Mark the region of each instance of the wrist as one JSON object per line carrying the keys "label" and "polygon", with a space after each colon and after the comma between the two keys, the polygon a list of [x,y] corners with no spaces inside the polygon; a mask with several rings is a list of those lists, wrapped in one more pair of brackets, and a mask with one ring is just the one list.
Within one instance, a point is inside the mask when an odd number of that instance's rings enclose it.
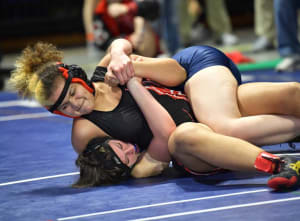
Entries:
{"label": "wrist", "polygon": [[127,39],[117,39],[113,41],[110,47],[110,51],[111,55],[114,54],[124,54],[128,55],[132,53],[133,47],[131,42]]}
{"label": "wrist", "polygon": [[133,77],[130,79],[129,80],[127,83],[127,85],[128,89],[132,89],[138,84],[138,80],[135,78]]}

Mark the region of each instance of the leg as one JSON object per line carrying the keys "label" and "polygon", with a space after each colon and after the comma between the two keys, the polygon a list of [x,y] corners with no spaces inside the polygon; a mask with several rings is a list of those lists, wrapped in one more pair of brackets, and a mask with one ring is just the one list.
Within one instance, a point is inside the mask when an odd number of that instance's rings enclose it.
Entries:
{"label": "leg", "polygon": [[210,27],[215,33],[219,36],[224,33],[231,33],[232,31],[231,23],[230,18],[227,11],[226,5],[224,0],[218,0],[210,1],[212,0],[207,0],[205,1],[207,16],[207,20]]}
{"label": "leg", "polygon": [[275,114],[288,115],[295,116],[300,118],[300,83],[296,82],[276,83],[262,82],[255,83],[249,83],[238,86],[238,93],[237,98],[240,111],[243,116],[255,115],[268,114]]}
{"label": "leg", "polygon": [[255,19],[255,31],[256,35],[261,36],[266,36],[271,43],[274,40],[275,36],[274,14],[273,11],[273,0],[256,0],[254,1],[255,11],[255,15],[254,13]]}
{"label": "leg", "polygon": [[[292,139],[300,133],[300,118],[287,115],[285,116],[279,115],[279,113],[283,114],[283,109],[281,104],[277,104],[277,115],[269,115],[274,112],[271,102],[265,110],[260,109],[255,116],[242,117],[243,112],[249,112],[248,115],[255,112],[254,108],[251,109],[251,105],[246,106],[247,102],[245,98],[248,96],[246,90],[250,94],[251,90],[245,87],[244,93],[238,96],[240,92],[236,81],[229,69],[223,66],[211,66],[200,71],[188,80],[185,86],[185,91],[191,102],[195,114],[198,121],[207,125],[212,128],[215,132],[230,136],[238,137],[253,143],[260,145],[282,142]],[[246,97],[240,99],[243,106],[241,114],[239,107],[238,97]],[[255,108],[261,108],[258,102]],[[263,87],[259,88],[262,92]],[[272,96],[271,92],[268,96]],[[264,103],[262,107],[266,106]]]}
{"label": "leg", "polygon": [[188,168],[198,172],[206,172],[215,169],[216,167],[223,168],[235,171],[255,171],[254,163],[257,157],[263,150],[247,142],[237,138],[230,137],[215,133],[205,125],[198,123],[185,123],[177,127],[169,139],[169,150],[171,154],[175,159],[184,164]]}
{"label": "leg", "polygon": [[290,1],[282,0],[274,0],[274,5],[275,19],[278,36],[278,46],[280,55],[283,57],[291,56],[299,54],[300,50],[300,45],[297,34],[298,32],[297,10],[300,6],[300,2],[297,0],[288,0]]}
{"label": "leg", "polygon": [[242,171],[254,171],[256,170],[268,173],[275,174],[269,179],[268,184],[271,188],[277,189],[284,188],[292,188],[299,187],[300,183],[300,177],[299,173],[300,163],[297,159],[289,157],[280,158],[264,151],[261,149],[247,142],[237,138],[230,137],[215,133],[205,125],[197,123],[185,123],[177,127],[170,137],[168,145],[169,151],[174,158],[182,163],[186,167],[198,172],[207,172],[214,169],[215,167],[219,167],[231,170]]}

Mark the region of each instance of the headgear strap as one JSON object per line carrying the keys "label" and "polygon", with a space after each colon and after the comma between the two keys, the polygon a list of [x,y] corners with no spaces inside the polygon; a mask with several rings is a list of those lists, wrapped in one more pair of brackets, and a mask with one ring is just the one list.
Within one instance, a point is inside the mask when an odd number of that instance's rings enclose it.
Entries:
{"label": "headgear strap", "polygon": [[66,95],[68,90],[73,77],[74,76],[70,73],[69,73],[67,78],[63,89],[62,92],[59,97],[57,101],[48,109],[52,114],[62,102],[64,99]]}
{"label": "headgear strap", "polygon": [[120,176],[125,177],[129,176],[133,167],[129,167],[125,164],[123,163],[119,157],[111,147],[109,143],[108,142],[112,139],[108,137],[96,137],[89,142],[86,148],[82,154],[86,157],[89,157],[89,155],[94,154],[99,164],[102,168],[103,169],[109,171],[115,168],[118,168],[124,172]]}
{"label": "headgear strap", "polygon": [[83,69],[76,65],[67,65],[60,62],[57,62],[57,66],[63,77],[66,81],[63,90],[58,99],[48,110],[52,113],[57,114],[68,117],[74,118],[78,118],[79,117],[70,116],[65,114],[58,110],[56,110],[60,104],[61,104],[65,97],[67,93],[69,87],[71,83],[79,83],[91,93],[94,93],[94,89],[87,79],[87,76]]}

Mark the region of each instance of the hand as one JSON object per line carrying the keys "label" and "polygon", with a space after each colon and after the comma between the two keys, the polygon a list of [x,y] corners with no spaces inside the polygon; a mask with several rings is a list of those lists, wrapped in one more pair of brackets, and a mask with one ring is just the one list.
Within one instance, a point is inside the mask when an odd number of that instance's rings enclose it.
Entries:
{"label": "hand", "polygon": [[130,58],[124,53],[120,53],[116,54],[112,54],[112,57],[110,62],[107,68],[108,70],[105,77],[105,82],[109,84],[110,85],[114,86],[118,84],[124,85],[125,84],[135,75],[133,65]]}

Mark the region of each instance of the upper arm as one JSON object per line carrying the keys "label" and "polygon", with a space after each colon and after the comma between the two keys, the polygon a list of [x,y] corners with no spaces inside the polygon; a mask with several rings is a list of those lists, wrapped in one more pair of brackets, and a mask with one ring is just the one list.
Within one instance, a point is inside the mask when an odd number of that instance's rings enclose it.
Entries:
{"label": "upper arm", "polygon": [[74,120],[72,130],[72,143],[74,150],[78,153],[79,153],[83,152],[87,145],[90,140],[96,137],[101,137],[108,136],[105,132],[91,122],[85,119],[81,118]]}

